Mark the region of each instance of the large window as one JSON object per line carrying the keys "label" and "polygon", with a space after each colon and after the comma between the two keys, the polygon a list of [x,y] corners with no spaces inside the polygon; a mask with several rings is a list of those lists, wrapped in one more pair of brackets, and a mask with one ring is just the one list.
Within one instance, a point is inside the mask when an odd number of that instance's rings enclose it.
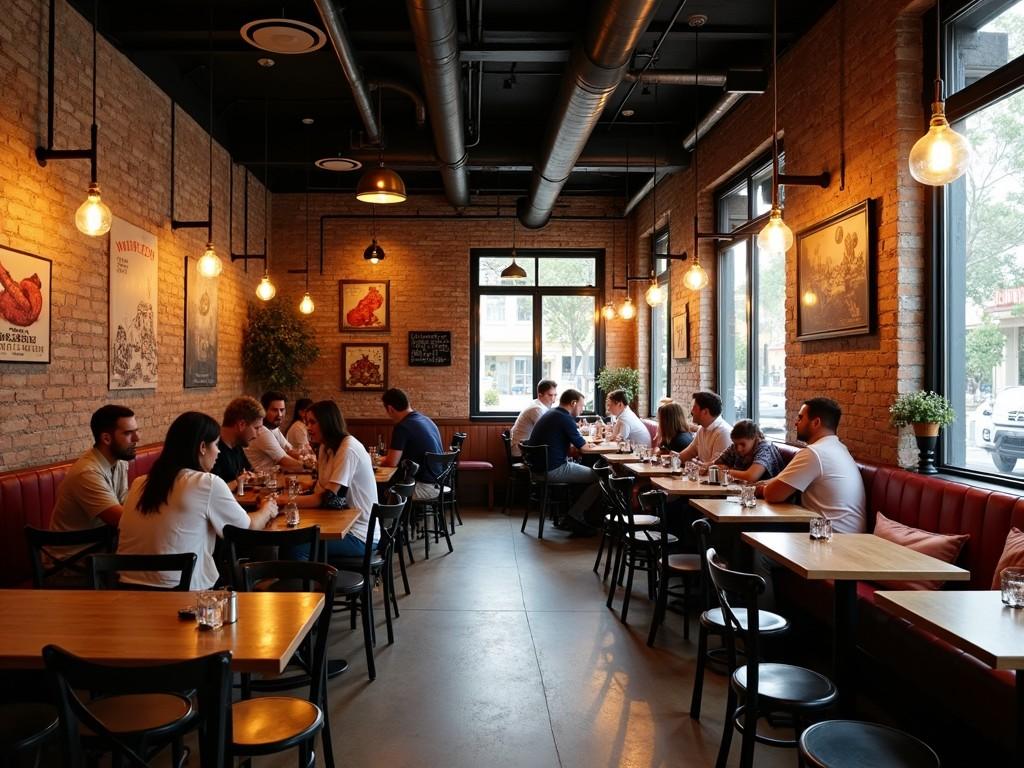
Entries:
{"label": "large window", "polygon": [[[649,413],[655,417],[660,398],[670,395],[670,326],[671,306],[670,297],[665,301],[650,310],[650,398]],[[656,278],[668,297],[670,286],[667,254],[669,253],[669,230],[665,228],[655,233],[651,238],[652,246],[651,262],[654,266]]]}
{"label": "large window", "polygon": [[771,162],[761,161],[727,184],[715,198],[718,231],[736,232],[735,238],[720,245],[718,279],[720,309],[718,322],[720,394],[724,405],[723,416],[730,422],[746,418],[755,419],[766,434],[784,438],[786,427],[785,398],[785,254],[763,254],[757,249],[756,236],[771,207]]}
{"label": "large window", "polygon": [[951,11],[943,25],[949,116],[954,128],[969,137],[975,151],[967,175],[936,192],[941,279],[937,281],[937,315],[943,331],[937,335],[937,350],[945,364],[937,371],[938,383],[957,411],[957,420],[944,431],[942,462],[949,469],[1000,476],[1024,482],[1024,55],[1024,0],[980,1]]}
{"label": "large window", "polygon": [[517,251],[517,261],[528,274],[522,279],[502,279],[501,272],[511,261],[510,251],[477,250],[472,254],[472,360],[471,413],[475,416],[514,416],[535,397],[536,382],[544,378],[556,380],[560,389],[577,388],[587,397],[587,410],[594,410],[596,390],[595,379],[600,360],[600,329],[596,320],[601,292],[603,266],[600,254],[593,251]]}

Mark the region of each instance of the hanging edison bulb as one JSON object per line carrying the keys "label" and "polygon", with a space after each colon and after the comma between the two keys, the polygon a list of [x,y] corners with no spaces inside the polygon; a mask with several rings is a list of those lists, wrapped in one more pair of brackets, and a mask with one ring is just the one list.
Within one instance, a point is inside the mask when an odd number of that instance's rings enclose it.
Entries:
{"label": "hanging edison bulb", "polygon": [[651,307],[656,307],[664,303],[667,298],[667,290],[652,277],[652,281],[645,293],[645,302]]}
{"label": "hanging edison bulb", "polygon": [[308,290],[304,295],[299,305],[299,309],[302,314],[308,315],[314,313],[315,306]]}
{"label": "hanging edison bulb", "polygon": [[609,321],[615,319],[617,315],[615,308],[612,302],[608,301],[602,308],[601,313],[604,319]]}
{"label": "hanging edison bulb", "polygon": [[618,313],[621,318],[625,320],[632,320],[636,315],[636,307],[632,302],[630,297],[627,297],[621,307],[619,308]]}
{"label": "hanging edison bulb", "polygon": [[108,206],[102,201],[98,183],[92,182],[89,187],[86,201],[77,210],[75,216],[75,223],[78,230],[88,236],[101,236],[109,231],[112,223],[112,215]]}
{"label": "hanging edison bulb", "polygon": [[968,139],[951,128],[945,115],[943,102],[937,101],[932,104],[933,111],[928,132],[915,143],[909,155],[909,170],[914,179],[923,184],[934,186],[941,186],[956,180],[967,171],[971,158],[972,148]]}
{"label": "hanging edison bulb", "polygon": [[776,254],[784,254],[793,246],[793,232],[783,220],[781,208],[772,208],[769,220],[758,235],[757,241],[759,249],[767,253]]}
{"label": "hanging edison bulb", "polygon": [[688,289],[693,291],[700,290],[707,286],[709,279],[707,273],[698,261],[694,261],[689,268],[684,274],[683,279],[684,286]]}
{"label": "hanging edison bulb", "polygon": [[204,252],[197,264],[197,269],[200,275],[207,278],[214,278],[221,274],[223,266],[221,261],[217,255],[212,241],[209,241]]}
{"label": "hanging edison bulb", "polygon": [[274,298],[276,294],[276,288],[270,279],[268,271],[265,272],[261,280],[256,289],[256,296],[263,301],[268,301]]}

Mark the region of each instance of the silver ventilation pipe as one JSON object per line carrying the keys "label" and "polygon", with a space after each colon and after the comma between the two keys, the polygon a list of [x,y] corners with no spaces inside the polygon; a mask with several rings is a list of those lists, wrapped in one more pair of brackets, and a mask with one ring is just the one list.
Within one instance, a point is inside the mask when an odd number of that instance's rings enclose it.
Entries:
{"label": "silver ventilation pipe", "polygon": [[460,95],[460,66],[457,39],[457,15],[453,0],[407,0],[406,4],[416,47],[436,150],[441,163],[441,174],[448,201],[457,208],[464,207],[469,203],[468,177],[466,166],[468,157],[463,134],[463,112]]}
{"label": "silver ventilation pipe", "polygon": [[[690,86],[698,85],[698,78],[695,72],[649,70],[645,72],[635,70],[627,73],[623,79],[627,82],[641,81],[645,84],[656,85],[660,84],[667,85]],[[699,73],[699,86],[725,87],[727,82],[727,75],[723,73]]]}
{"label": "silver ventilation pipe", "polygon": [[701,136],[706,136],[707,132],[715,125],[742,99],[745,94],[737,92],[727,92],[721,98],[700,121],[696,129],[687,134],[683,141],[683,145],[686,150],[693,150],[696,143],[697,130]]}

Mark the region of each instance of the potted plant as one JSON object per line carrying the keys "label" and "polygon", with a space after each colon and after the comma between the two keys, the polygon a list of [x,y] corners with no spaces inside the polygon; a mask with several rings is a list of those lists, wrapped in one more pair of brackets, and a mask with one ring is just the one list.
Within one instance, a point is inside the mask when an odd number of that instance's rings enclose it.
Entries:
{"label": "potted plant", "polygon": [[918,391],[900,395],[890,407],[890,419],[893,426],[900,427],[909,425],[913,427],[919,451],[919,462],[918,471],[922,474],[937,474],[934,462],[936,441],[940,428],[954,422],[955,412],[947,399],[940,394],[930,391]]}
{"label": "potted plant", "polygon": [[618,389],[624,390],[630,403],[635,405],[635,400],[639,392],[640,384],[640,375],[637,369],[626,367],[613,368],[605,367],[599,372],[596,380],[599,388],[606,395]]}
{"label": "potted plant", "polygon": [[246,378],[266,389],[297,390],[302,383],[304,370],[319,358],[320,352],[311,329],[307,323],[279,301],[272,301],[259,307],[250,304],[248,310],[248,323],[243,335],[242,356]]}

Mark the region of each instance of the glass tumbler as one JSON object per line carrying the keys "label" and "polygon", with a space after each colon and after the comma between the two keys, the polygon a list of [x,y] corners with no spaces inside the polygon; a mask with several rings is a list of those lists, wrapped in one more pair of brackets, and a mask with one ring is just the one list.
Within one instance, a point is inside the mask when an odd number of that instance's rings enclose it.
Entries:
{"label": "glass tumbler", "polygon": [[741,487],[741,496],[740,494],[741,506],[747,508],[752,508],[756,506],[756,502],[755,485],[745,485]]}
{"label": "glass tumbler", "polygon": [[217,629],[223,625],[224,601],[224,592],[219,590],[204,590],[197,594],[196,614],[198,625],[210,629]]}
{"label": "glass tumbler", "polygon": [[285,519],[286,523],[290,528],[298,525],[300,521],[300,515],[298,506],[294,503],[289,503],[285,508]]}
{"label": "glass tumbler", "polygon": [[1008,606],[1015,608],[1024,607],[1024,568],[1005,568],[1001,573],[1000,579],[1002,602]]}
{"label": "glass tumbler", "polygon": [[697,482],[699,477],[699,468],[696,462],[692,461],[688,461],[686,464],[686,471],[687,479],[691,482]]}

